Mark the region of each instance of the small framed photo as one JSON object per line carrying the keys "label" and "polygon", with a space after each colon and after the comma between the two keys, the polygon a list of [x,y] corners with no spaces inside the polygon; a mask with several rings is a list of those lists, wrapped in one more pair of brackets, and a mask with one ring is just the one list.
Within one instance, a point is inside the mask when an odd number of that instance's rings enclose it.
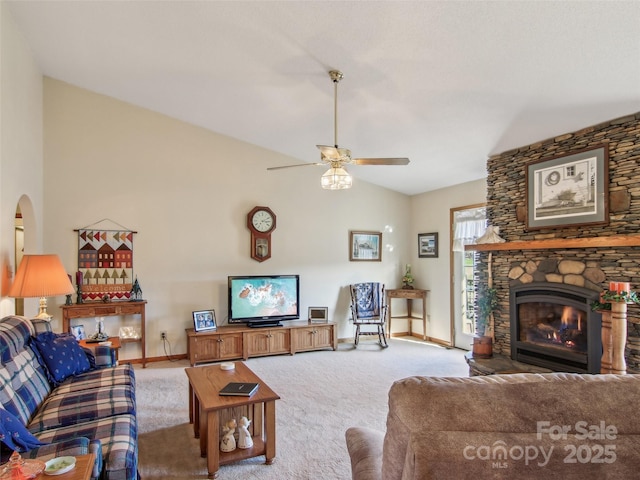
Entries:
{"label": "small framed photo", "polygon": [[308,317],[309,323],[328,323],[328,307],[309,307],[308,312]]}
{"label": "small framed photo", "polygon": [[438,233],[419,233],[418,236],[418,254],[419,258],[438,258]]}
{"label": "small framed photo", "polygon": [[350,261],[381,261],[381,244],[382,232],[368,232],[350,231]]}
{"label": "small framed photo", "polygon": [[531,162],[526,168],[527,204],[527,229],[531,230],[550,227],[605,224],[609,223],[608,199],[609,195],[608,154],[608,145],[604,144],[591,149],[579,151],[572,154]]}
{"label": "small framed photo", "polygon": [[200,311],[192,311],[194,326],[194,330],[197,332],[217,329],[215,314],[215,310],[204,310]]}
{"label": "small framed photo", "polygon": [[77,341],[78,341],[86,339],[86,335],[85,330],[83,325],[76,325],[70,327],[70,333],[73,334]]}

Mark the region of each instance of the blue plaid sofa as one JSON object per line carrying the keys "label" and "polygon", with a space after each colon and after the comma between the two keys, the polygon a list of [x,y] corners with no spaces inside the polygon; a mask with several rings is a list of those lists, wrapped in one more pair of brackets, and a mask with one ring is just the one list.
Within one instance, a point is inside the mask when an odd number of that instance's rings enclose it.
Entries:
{"label": "blue plaid sofa", "polygon": [[[0,425],[1,454],[5,461],[15,448],[25,458],[37,458],[43,460],[64,455],[79,455],[92,452],[97,455],[92,477],[97,480],[134,480],[138,479],[137,464],[138,460],[134,370],[130,364],[116,365],[110,347],[98,347],[94,355],[90,350],[81,349],[73,337],[46,332],[37,333],[35,324],[25,317],[10,316],[0,319]],[[11,430],[11,424],[20,428]]]}

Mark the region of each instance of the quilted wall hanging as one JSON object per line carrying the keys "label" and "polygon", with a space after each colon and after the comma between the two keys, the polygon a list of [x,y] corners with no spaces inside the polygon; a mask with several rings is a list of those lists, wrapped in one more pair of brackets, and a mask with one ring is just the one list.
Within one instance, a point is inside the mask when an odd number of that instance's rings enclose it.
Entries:
{"label": "quilted wall hanging", "polygon": [[[130,300],[134,280],[133,271],[133,237],[136,232],[126,228],[110,220],[106,219],[91,225],[76,230],[78,234],[78,270],[76,274],[76,283],[78,287],[78,301],[87,302],[97,301]],[[107,227],[106,222],[115,223],[119,228]]]}

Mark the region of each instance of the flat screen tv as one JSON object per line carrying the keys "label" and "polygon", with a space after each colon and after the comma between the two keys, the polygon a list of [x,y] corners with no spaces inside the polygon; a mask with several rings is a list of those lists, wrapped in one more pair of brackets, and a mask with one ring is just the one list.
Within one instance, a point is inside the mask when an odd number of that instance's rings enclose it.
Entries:
{"label": "flat screen tv", "polygon": [[250,327],[282,326],[281,321],[300,319],[299,295],[300,291],[299,275],[267,275],[265,276],[228,276],[228,323],[245,323]]}

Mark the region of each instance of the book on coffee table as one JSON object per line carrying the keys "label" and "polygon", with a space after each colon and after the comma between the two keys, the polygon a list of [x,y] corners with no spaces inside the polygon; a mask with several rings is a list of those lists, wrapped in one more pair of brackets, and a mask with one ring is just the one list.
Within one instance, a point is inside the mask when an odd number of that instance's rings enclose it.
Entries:
{"label": "book on coffee table", "polygon": [[241,382],[232,382],[227,384],[224,388],[219,391],[219,395],[238,396],[250,396],[254,394],[257,390],[259,386],[259,383]]}

